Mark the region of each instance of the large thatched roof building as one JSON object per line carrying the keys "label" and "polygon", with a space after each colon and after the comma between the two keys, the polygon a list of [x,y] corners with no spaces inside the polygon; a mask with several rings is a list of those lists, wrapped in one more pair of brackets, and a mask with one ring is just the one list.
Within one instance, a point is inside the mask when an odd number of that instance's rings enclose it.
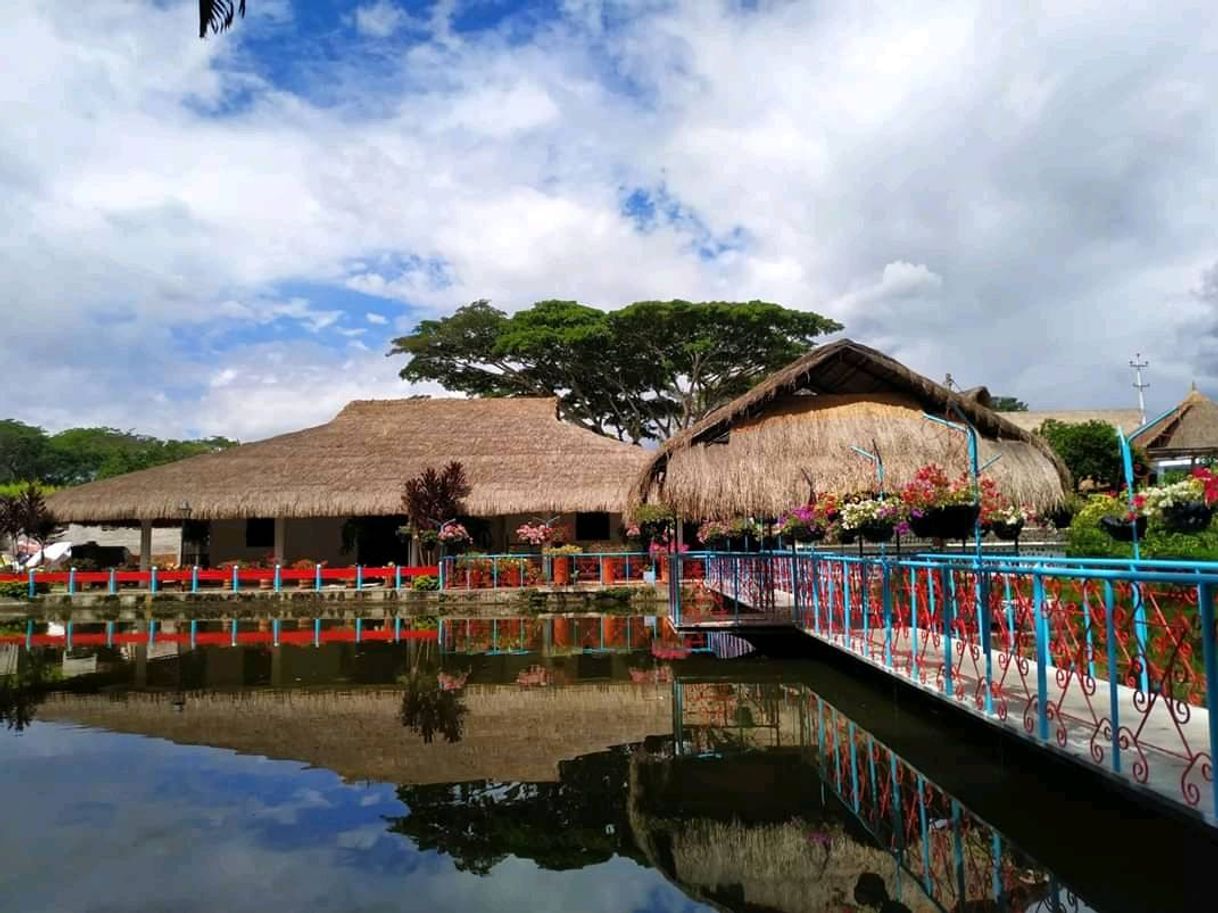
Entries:
{"label": "large thatched roof building", "polygon": [[1157,461],[1194,460],[1218,456],[1218,404],[1204,395],[1194,386],[1184,400],[1166,414],[1154,420],[1138,431],[1131,439],[1133,445],[1145,451],[1149,459]]}
{"label": "large thatched roof building", "polygon": [[925,418],[927,414],[970,423],[978,431],[982,464],[1000,455],[986,472],[1011,499],[1044,508],[1059,504],[1070,484],[1068,471],[1044,441],[982,405],[984,396],[955,393],[874,350],[848,339],[821,346],[674,438],[652,456],[631,493],[635,502],[664,502],[686,517],[774,516],[807,498],[811,489],[841,493],[876,487],[874,465],[851,450],[853,445],[881,454],[888,490],[907,483],[921,466],[935,462],[958,474],[968,466],[967,436]]}
{"label": "large thatched roof building", "polygon": [[1003,417],[1025,431],[1036,432],[1047,420],[1069,425],[1081,424],[1092,421],[1099,421],[1121,430],[1128,436],[1133,434],[1142,424],[1142,417],[1138,409],[1109,409],[1008,412],[1002,413]]}
{"label": "large thatched roof building", "polygon": [[183,520],[212,521],[212,559],[217,557],[215,537],[228,538],[224,526],[245,529],[247,520],[312,521],[309,529],[297,521],[299,549],[279,541],[220,548],[225,557],[245,558],[242,548],[263,557],[271,548],[288,559],[306,557],[339,560],[337,529],[346,519],[401,516],[403,483],[427,468],[460,460],[472,487],[465,509],[473,517],[497,518],[490,545],[503,548],[515,517],[620,513],[630,485],[646,458],[645,451],[561,421],[556,398],[416,399],[353,402],[324,425],[56,492],[48,501],[51,509],[62,522],[182,524]]}

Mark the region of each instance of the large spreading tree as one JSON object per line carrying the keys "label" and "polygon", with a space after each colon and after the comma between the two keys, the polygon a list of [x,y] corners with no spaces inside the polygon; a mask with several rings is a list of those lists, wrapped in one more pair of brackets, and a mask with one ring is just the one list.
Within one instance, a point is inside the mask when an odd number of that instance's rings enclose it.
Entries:
{"label": "large spreading tree", "polygon": [[821,315],[760,301],[732,302],[644,301],[608,313],[573,301],[545,300],[510,316],[480,299],[441,319],[421,321],[411,334],[394,340],[390,354],[409,358],[400,375],[408,381],[434,381],[451,390],[477,396],[558,395],[564,417],[592,430],[624,440],[666,439],[745,391],[767,375],[811,349],[817,336],[842,329],[838,323]]}

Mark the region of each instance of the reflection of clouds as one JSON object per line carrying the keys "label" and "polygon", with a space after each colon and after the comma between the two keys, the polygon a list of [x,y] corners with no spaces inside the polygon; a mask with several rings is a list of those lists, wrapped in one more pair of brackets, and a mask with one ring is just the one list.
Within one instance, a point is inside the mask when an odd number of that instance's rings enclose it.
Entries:
{"label": "reflection of clouds", "polygon": [[[654,872],[622,858],[568,873],[539,870],[534,863],[509,857],[484,877],[456,872],[446,855],[419,852],[408,840],[386,833],[384,818],[406,813],[390,785],[347,785],[330,772],[216,750],[46,723],[33,726],[21,739],[0,739],[0,799],[9,825],[0,830],[0,890],[4,908],[35,913],[69,910],[81,913],[218,910],[234,913],[274,910],[365,911],[555,911],[704,911]],[[67,871],[48,860],[72,860]]]}

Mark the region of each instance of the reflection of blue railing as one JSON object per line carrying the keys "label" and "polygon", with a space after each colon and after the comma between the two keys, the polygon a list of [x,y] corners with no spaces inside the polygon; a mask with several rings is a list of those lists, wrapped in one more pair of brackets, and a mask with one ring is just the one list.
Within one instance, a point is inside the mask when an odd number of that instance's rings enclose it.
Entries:
{"label": "reflection of blue railing", "polygon": [[[885,879],[898,901],[916,899],[903,892],[909,881],[941,911],[980,908],[1010,911],[1057,911],[1077,907],[1077,897],[1050,872],[1013,845],[1000,833],[890,748],[805,686],[677,682],[673,683],[674,749],[678,754],[715,760],[731,750],[757,750],[755,745],[740,739],[737,725],[716,726],[704,720],[702,689],[712,689],[714,702],[725,706],[721,713],[735,717],[732,708],[775,704],[773,693],[781,692],[786,713],[799,714],[798,743],[808,749],[821,781],[850,816],[861,825],[875,844],[893,858],[893,878]],[[823,845],[825,854],[832,854],[834,839],[853,839],[833,830],[808,833],[811,846]],[[696,731],[721,729],[722,737],[695,738]]]}
{"label": "reflection of blue railing", "polygon": [[1218,705],[1218,650],[1214,605],[1218,566],[1183,562],[937,555],[908,557],[762,553],[758,554],[707,553],[678,556],[670,607],[676,625],[686,628],[724,623],[742,628],[756,621],[785,622],[957,704],[1045,744],[1092,763],[1198,810],[1213,823],[1218,796],[1212,761],[1218,757]]}

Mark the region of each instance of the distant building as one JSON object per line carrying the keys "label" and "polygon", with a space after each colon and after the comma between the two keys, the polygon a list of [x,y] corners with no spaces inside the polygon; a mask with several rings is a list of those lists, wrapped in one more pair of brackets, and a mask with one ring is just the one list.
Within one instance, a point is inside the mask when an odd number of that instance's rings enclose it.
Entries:
{"label": "distant building", "polygon": [[1184,400],[1168,412],[1151,421],[1132,438],[1132,443],[1144,451],[1151,460],[1157,463],[1191,463],[1218,458],[1218,404],[1198,391],[1194,385]]}
{"label": "distant building", "polygon": [[[642,448],[616,441],[560,420],[556,398],[435,398],[352,402],[324,425],[59,491],[47,499],[51,511],[63,522],[136,526],[150,543],[152,526],[183,526],[194,547],[185,549],[187,563],[216,564],[227,560],[382,564],[409,561],[408,546],[396,533],[405,520],[402,504],[403,484],[430,466],[439,469],[451,461],[461,461],[473,491],[464,503],[480,548],[504,552],[515,546],[515,527],[528,520],[556,518],[579,543],[609,540],[617,534],[628,488],[648,456]],[[364,535],[344,552],[344,525],[358,519]]]}

